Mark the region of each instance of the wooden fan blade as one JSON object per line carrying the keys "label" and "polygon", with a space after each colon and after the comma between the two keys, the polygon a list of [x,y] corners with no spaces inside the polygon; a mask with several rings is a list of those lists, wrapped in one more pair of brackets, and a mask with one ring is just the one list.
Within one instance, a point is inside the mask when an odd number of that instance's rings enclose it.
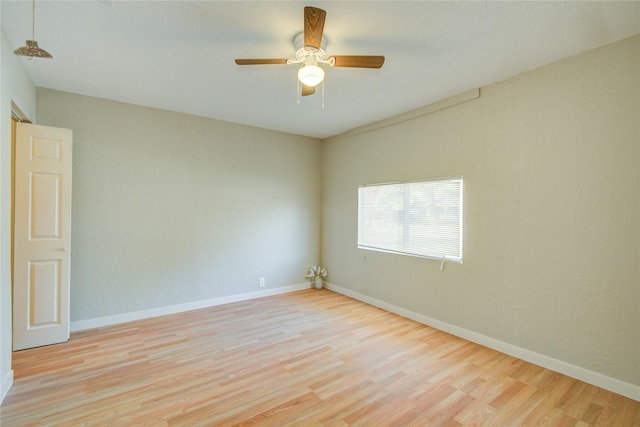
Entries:
{"label": "wooden fan blade", "polygon": [[238,65],[261,65],[265,64],[269,65],[274,64],[287,64],[287,59],[236,59],[235,62]]}
{"label": "wooden fan blade", "polygon": [[304,47],[311,50],[321,50],[322,37],[326,14],[324,10],[314,7],[308,6],[304,8]]}
{"label": "wooden fan blade", "polygon": [[385,57],[383,56],[366,56],[348,55],[343,56],[333,56],[335,59],[334,67],[346,67],[369,68],[381,68],[384,63]]}
{"label": "wooden fan blade", "polygon": [[315,92],[315,87],[305,86],[307,85],[302,85],[302,96],[306,96],[313,95]]}

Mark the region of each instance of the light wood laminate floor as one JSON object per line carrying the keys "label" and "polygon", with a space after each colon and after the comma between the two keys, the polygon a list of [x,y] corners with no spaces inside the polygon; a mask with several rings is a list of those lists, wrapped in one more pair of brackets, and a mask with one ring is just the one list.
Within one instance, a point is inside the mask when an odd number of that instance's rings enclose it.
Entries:
{"label": "light wood laminate floor", "polygon": [[314,289],[74,333],[68,343],[14,352],[15,383],[0,409],[1,426],[202,426],[206,425],[393,426],[536,426],[640,426],[640,403],[448,334],[324,289]]}

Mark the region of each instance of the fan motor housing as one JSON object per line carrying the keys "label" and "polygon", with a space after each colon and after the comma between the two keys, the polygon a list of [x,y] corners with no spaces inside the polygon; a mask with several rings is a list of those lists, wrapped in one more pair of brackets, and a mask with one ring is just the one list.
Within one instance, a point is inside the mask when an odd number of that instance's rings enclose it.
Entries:
{"label": "fan motor housing", "polygon": [[306,62],[304,58],[315,57],[316,62],[323,59],[326,55],[326,51],[325,51],[327,43],[326,37],[323,35],[320,49],[316,51],[307,49],[304,45],[304,33],[302,32],[295,36],[293,41],[294,47],[296,51],[296,59],[302,62]]}

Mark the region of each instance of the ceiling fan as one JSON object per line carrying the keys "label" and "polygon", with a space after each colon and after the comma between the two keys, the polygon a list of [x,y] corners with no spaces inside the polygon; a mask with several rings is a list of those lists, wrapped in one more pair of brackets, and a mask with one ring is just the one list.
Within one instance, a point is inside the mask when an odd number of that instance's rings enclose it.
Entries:
{"label": "ceiling fan", "polygon": [[304,10],[304,32],[297,35],[294,39],[294,46],[296,50],[296,58],[282,59],[236,59],[235,63],[239,65],[290,64],[301,64],[298,73],[298,79],[302,86],[302,96],[314,95],[316,86],[324,80],[325,73],[321,64],[333,67],[381,68],[385,60],[384,56],[371,56],[353,55],[331,56],[327,57],[324,49],[326,42],[323,34],[326,12],[318,8],[307,6]]}

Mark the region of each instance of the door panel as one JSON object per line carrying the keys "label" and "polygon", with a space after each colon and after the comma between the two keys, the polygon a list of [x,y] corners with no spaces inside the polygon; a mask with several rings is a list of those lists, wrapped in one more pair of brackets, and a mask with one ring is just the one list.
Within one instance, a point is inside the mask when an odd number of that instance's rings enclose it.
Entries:
{"label": "door panel", "polygon": [[61,324],[62,320],[60,317],[60,295],[62,291],[60,280],[60,260],[43,260],[30,262],[29,274],[28,281],[29,285],[28,302],[27,307],[29,311],[28,318],[29,322],[28,329]]}
{"label": "door panel", "polygon": [[14,262],[13,345],[16,350],[67,341],[69,337],[69,305],[71,201],[71,154],[72,134],[70,130],[19,123],[16,130],[15,165]]}
{"label": "door panel", "polygon": [[30,187],[29,189],[31,196],[29,211],[31,215],[29,235],[30,240],[34,241],[46,239],[60,239],[60,222],[62,218],[60,214],[61,202],[61,175],[32,173],[30,177]]}

